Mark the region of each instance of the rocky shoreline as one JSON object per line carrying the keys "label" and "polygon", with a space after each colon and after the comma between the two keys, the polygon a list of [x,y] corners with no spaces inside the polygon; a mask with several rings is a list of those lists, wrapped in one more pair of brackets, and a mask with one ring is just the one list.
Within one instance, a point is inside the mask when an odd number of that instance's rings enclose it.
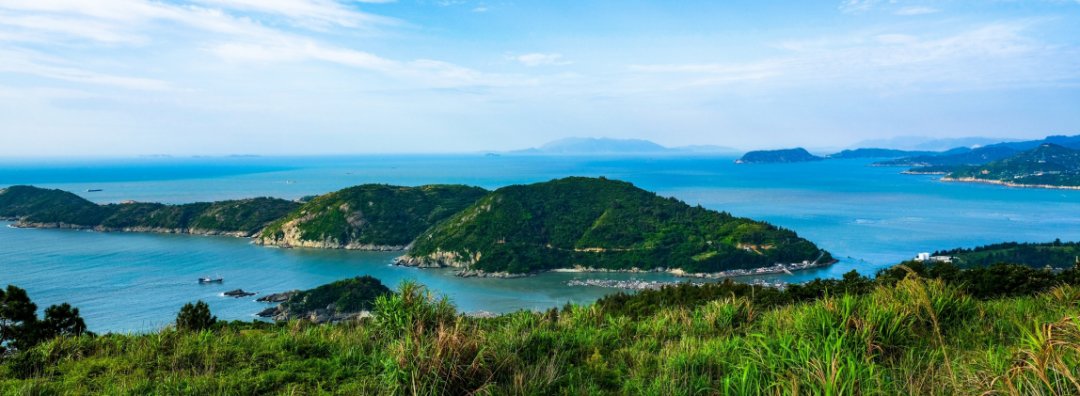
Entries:
{"label": "rocky shoreline", "polygon": [[1016,188],[1036,188],[1051,189],[1074,190],[1080,190],[1080,186],[1065,186],[1057,185],[1035,184],[1021,184],[997,180],[981,179],[970,177],[955,178],[951,177],[944,177],[939,180],[946,182],[979,183],[997,185]]}
{"label": "rocky shoreline", "polygon": [[[125,227],[119,228],[115,227],[89,226],[78,225],[59,222],[55,223],[29,222],[14,220],[16,222],[10,225],[17,228],[58,229],[87,230],[99,232],[130,232],[151,233],[174,234],[199,235],[212,236],[227,236],[241,238],[247,238],[255,234],[242,231],[230,231],[197,229],[193,228],[189,229],[169,228],[147,227]],[[6,219],[0,219],[1,220],[13,221]]]}
{"label": "rocky shoreline", "polygon": [[665,272],[678,277],[711,279],[758,275],[778,274],[824,267],[834,264],[839,260],[833,260],[821,263],[806,261],[799,263],[777,263],[772,266],[756,268],[749,270],[740,269],[708,273],[689,273],[681,269],[672,269],[661,267],[645,270],[637,268],[623,269],[608,269],[577,266],[570,268],[562,268],[524,273],[492,272],[469,268],[471,263],[461,261],[456,253],[438,252],[433,256],[417,257],[405,255],[396,258],[393,264],[397,266],[420,268],[461,268],[454,274],[459,277],[500,278],[518,278],[536,275],[546,272],[603,273],[656,273]]}

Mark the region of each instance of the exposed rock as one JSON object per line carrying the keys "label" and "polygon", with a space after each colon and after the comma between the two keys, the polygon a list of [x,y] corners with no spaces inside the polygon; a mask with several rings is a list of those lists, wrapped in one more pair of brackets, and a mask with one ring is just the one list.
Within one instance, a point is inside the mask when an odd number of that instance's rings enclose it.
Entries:
{"label": "exposed rock", "polygon": [[281,309],[281,305],[275,305],[277,306],[270,307],[263,310],[256,314],[256,316],[267,318],[271,318],[279,314]]}
{"label": "exposed rock", "polygon": [[286,301],[292,297],[299,293],[299,290],[288,291],[288,292],[277,293],[267,294],[255,300],[259,302],[281,303]]}
{"label": "exposed rock", "polygon": [[225,296],[237,298],[245,297],[255,295],[256,293],[244,291],[243,289],[236,289],[223,293]]}

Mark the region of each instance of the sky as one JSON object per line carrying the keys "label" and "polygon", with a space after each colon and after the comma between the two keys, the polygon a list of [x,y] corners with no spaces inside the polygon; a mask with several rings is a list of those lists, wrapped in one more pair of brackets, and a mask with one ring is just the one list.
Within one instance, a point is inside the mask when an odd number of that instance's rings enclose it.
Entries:
{"label": "sky", "polygon": [[788,147],[846,147],[863,140],[899,136],[1035,138],[1053,134],[1080,134],[1080,0],[909,1],[905,0],[759,1],[259,0],[0,0],[0,156],[222,155],[233,154],[290,155],[425,152],[466,152],[519,149],[570,136],[648,139],[669,146],[708,144],[748,149]]}

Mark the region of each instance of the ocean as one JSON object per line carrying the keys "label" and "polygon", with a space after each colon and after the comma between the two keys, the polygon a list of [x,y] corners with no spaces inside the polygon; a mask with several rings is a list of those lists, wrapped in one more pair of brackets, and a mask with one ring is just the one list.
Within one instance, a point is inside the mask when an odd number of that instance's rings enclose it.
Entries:
{"label": "ocean", "polygon": [[[834,277],[854,269],[866,275],[922,252],[1008,241],[1080,240],[1080,191],[1009,188],[989,185],[939,182],[935,176],[901,175],[901,168],[871,167],[871,160],[832,160],[812,163],[736,165],[731,157],[591,157],[497,156],[479,155],[393,155],[365,156],[96,159],[68,160],[0,160],[0,186],[27,184],[71,191],[101,204],[127,200],[181,203],[262,196],[294,199],[364,183],[410,184],[461,183],[492,189],[511,184],[539,182],[566,176],[601,176],[624,180],[658,194],[790,228],[828,250],[841,262],[826,268],[752,278],[797,282],[819,277]],[[457,278],[451,272],[390,266],[397,253],[268,248],[252,245],[242,238],[12,228],[0,222],[0,285],[11,284],[26,288],[39,307],[67,301],[80,309],[92,332],[140,332],[167,326],[184,303],[200,299],[209,303],[214,314],[224,320],[253,320],[253,314],[266,306],[250,297],[237,299],[222,296],[224,291],[240,288],[261,294],[307,288],[347,277],[371,274],[391,286],[412,279],[451,299],[462,311],[499,313],[523,309],[538,310],[570,303],[587,303],[618,289],[566,285],[572,279],[605,279],[678,280],[666,274],[607,274],[551,273],[516,279]],[[225,277],[221,285],[198,285],[196,278],[209,275]]]}

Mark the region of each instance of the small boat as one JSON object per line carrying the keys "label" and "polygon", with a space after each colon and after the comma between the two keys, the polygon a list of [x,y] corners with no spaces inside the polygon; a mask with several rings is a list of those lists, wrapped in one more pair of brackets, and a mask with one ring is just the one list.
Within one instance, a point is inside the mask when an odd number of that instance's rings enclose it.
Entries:
{"label": "small boat", "polygon": [[98,192],[103,191],[103,189],[87,189],[86,192]]}
{"label": "small boat", "polygon": [[212,278],[210,277],[202,277],[198,279],[198,283],[202,284],[217,283],[223,283],[223,278],[219,277]]}

